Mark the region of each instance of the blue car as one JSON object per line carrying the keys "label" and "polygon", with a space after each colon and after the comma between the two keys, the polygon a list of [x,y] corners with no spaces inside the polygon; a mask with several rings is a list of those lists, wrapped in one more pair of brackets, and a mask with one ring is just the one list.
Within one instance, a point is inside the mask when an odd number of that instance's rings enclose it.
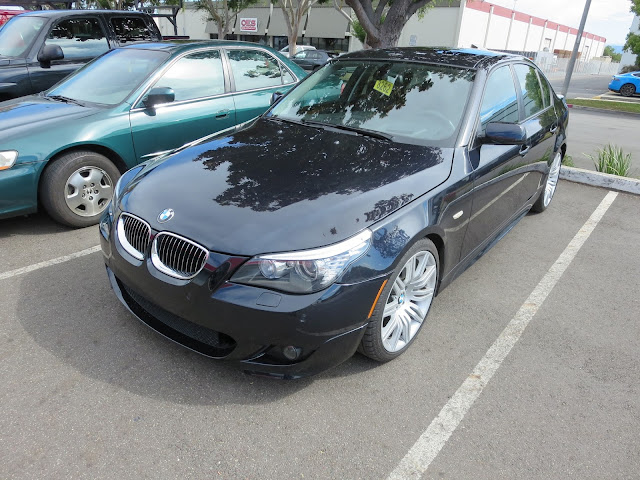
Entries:
{"label": "blue car", "polygon": [[640,71],[638,72],[631,72],[623,74],[614,75],[612,80],[609,85],[609,90],[619,93],[624,96],[630,97],[640,90]]}

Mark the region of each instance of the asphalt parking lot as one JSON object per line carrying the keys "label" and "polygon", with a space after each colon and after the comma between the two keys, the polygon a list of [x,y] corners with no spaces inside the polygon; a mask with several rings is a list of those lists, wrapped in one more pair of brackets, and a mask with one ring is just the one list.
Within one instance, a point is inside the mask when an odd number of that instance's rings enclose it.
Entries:
{"label": "asphalt parking lot", "polygon": [[[110,290],[99,251],[89,250],[98,244],[97,227],[70,231],[41,216],[0,221],[0,450],[0,478],[63,478],[384,479],[399,472],[400,477],[443,479],[637,478],[640,467],[640,322],[640,249],[640,198],[561,181],[548,212],[527,216],[490,251],[436,298],[427,322],[412,348],[393,362],[380,366],[358,355],[339,367],[313,378],[286,382],[254,377],[179,347],[143,326],[121,306]],[[491,356],[491,346],[506,333],[512,344],[487,381],[475,367]],[[522,311],[534,313],[516,338],[509,329]],[[473,388],[459,396],[460,388],[471,380]],[[424,433],[436,429],[440,443]]]}

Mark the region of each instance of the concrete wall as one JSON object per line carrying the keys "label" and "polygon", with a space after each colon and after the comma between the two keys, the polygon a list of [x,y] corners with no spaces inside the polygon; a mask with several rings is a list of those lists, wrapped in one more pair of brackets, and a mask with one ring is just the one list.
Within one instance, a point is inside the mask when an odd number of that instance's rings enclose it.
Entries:
{"label": "concrete wall", "polygon": [[457,26],[459,9],[451,7],[436,7],[428,10],[424,18],[420,20],[417,15],[412,16],[405,26],[399,40],[398,45],[405,47],[413,44],[419,46],[435,46],[452,47],[456,46],[456,30]]}
{"label": "concrete wall", "polygon": [[[577,29],[482,1],[474,0],[468,0],[463,11],[460,31],[457,46],[462,47],[469,47],[473,45],[490,49],[529,52],[537,52],[547,48],[551,51],[558,50],[572,50],[576,39]],[[587,60],[601,55],[607,40],[591,33],[585,33],[580,50],[585,55],[580,59]]]}
{"label": "concrete wall", "polygon": [[[209,39],[209,33],[205,32],[208,16],[206,12],[197,11],[193,6],[189,5],[183,10],[180,10],[177,17],[178,35],[184,35],[188,36],[192,39]],[[155,18],[162,35],[174,35],[174,26],[165,18]],[[164,11],[159,10],[159,13],[164,13]]]}
{"label": "concrete wall", "polygon": [[[629,52],[623,52],[623,54],[621,62],[621,66],[634,65],[636,61],[637,56]],[[635,16],[633,20],[632,24],[630,28],[630,32],[640,35],[640,17]]]}

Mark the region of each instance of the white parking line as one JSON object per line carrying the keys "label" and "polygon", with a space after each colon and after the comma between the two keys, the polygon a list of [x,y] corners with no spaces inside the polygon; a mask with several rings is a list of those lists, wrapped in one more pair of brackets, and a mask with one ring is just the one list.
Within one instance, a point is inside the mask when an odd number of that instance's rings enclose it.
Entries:
{"label": "white parking line", "polygon": [[45,261],[25,267],[5,272],[0,274],[0,281],[47,267],[66,262],[70,260],[88,255],[100,251],[100,247],[99,245],[67,255]]}
{"label": "white parking line", "polygon": [[439,453],[508,354],[517,342],[527,326],[613,202],[617,196],[617,192],[609,192],[538,284],[510,322],[464,382],[459,388],[389,476],[387,480],[419,479]]}

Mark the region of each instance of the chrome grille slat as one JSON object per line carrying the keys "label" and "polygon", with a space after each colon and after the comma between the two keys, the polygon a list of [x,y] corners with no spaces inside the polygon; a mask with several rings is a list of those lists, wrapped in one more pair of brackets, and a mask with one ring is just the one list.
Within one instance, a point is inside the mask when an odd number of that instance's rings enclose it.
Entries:
{"label": "chrome grille slat", "polygon": [[155,238],[152,245],[152,262],[157,269],[170,276],[181,279],[190,279],[196,276],[204,267],[208,258],[209,254],[208,250],[194,242],[171,232],[160,232]]}
{"label": "chrome grille slat", "polygon": [[138,260],[143,260],[150,244],[151,234],[151,229],[148,223],[141,219],[123,211],[118,220],[117,231],[118,239],[124,250]]}

